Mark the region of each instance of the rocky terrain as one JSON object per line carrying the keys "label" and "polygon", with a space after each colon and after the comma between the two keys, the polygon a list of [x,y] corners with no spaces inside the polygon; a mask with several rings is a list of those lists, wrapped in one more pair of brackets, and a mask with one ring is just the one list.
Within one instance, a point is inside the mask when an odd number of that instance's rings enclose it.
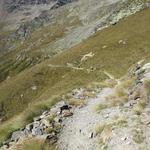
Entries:
{"label": "rocky terrain", "polygon": [[149,89],[150,73],[150,55],[149,51],[150,45],[150,21],[149,17],[150,11],[149,6],[150,0],[50,0],[1,0],[0,3],[0,149],[5,150],[54,150],[58,149],[63,150],[119,150],[124,149],[135,150],[149,150],[150,130],[149,107],[150,93]]}
{"label": "rocky terrain", "polygon": [[[62,100],[55,105],[49,110],[44,111],[40,116],[37,116],[33,118],[33,122],[30,122],[32,123],[26,125],[25,127],[13,132],[9,139],[7,141],[3,142],[3,146],[1,148],[2,150],[9,149],[17,149],[18,145],[21,144],[22,141],[28,138],[36,138],[40,140],[42,140],[51,144],[56,144],[59,136],[58,135],[63,128],[64,124],[64,120],[66,120],[66,118],[73,116],[76,108],[76,104],[75,106],[72,102],[74,101],[70,100],[68,101],[65,97],[66,97],[69,95],[70,98],[76,98],[76,101],[80,101],[81,99],[85,101],[91,97],[92,96],[96,97],[96,93],[97,93],[101,90],[97,88],[97,89],[90,90],[84,89],[75,89],[70,93],[69,93],[64,97],[63,98],[62,96]],[[82,102],[77,106],[82,107],[80,106],[84,107],[81,104]]]}
{"label": "rocky terrain", "polygon": [[[144,87],[144,82],[150,79],[149,64],[147,64],[141,69],[139,64],[135,70],[135,73],[132,69],[132,77],[129,75],[128,77],[116,84],[114,88],[105,88],[99,93],[95,99],[91,98],[85,107],[76,109],[72,118],[66,119],[64,123],[65,127],[63,129],[58,140],[59,148],[63,150],[76,150],[80,149],[85,150],[97,150],[102,149],[117,150],[126,149],[130,150],[137,149],[149,149],[150,145],[149,146],[150,133],[149,135],[150,128],[149,123],[150,125],[150,120],[149,115],[150,111],[149,104],[150,97],[149,93],[145,93],[147,87]],[[113,95],[116,91],[116,86],[120,86],[119,92],[123,92],[126,91],[127,97],[124,103],[124,97],[118,97],[119,101],[111,103],[108,99],[109,95]],[[130,78],[133,78],[133,76],[137,77],[130,83],[127,83]],[[121,84],[129,84],[128,87],[121,87]],[[110,100],[115,101],[115,96]],[[120,89],[122,88],[127,88],[125,89]],[[140,93],[137,95],[138,91]]]}
{"label": "rocky terrain", "polygon": [[47,4],[54,3],[52,7],[53,8],[57,8],[73,1],[74,0],[57,0],[59,1],[55,0],[28,0],[30,1],[23,0],[19,1],[13,0],[8,0],[4,2],[4,8],[6,8],[7,12],[10,13],[16,10],[21,9],[22,6],[31,5],[36,5]]}
{"label": "rocky terrain", "polygon": [[[150,120],[149,116],[150,110],[149,106],[150,104],[149,82],[150,78],[150,64],[141,65],[141,62],[140,62],[130,69],[127,75],[120,79],[113,79],[115,84],[111,87],[108,85],[108,80],[104,82],[106,84],[100,84],[99,87],[92,89],[76,89],[61,98],[64,100],[59,102],[49,110],[45,111],[39,116],[33,118],[33,122],[29,124],[17,131],[13,132],[10,139],[3,143],[4,144],[2,148],[3,150],[8,149],[17,149],[18,145],[26,138],[36,138],[42,140],[51,144],[58,144],[59,149],[66,150],[76,150],[80,149],[85,150],[94,150],[105,149],[114,150],[127,149],[131,150],[136,149],[147,149],[150,147],[149,143],[150,133],[149,135],[150,127]],[[118,100],[115,102],[115,95]],[[114,82],[110,78],[109,82]],[[118,87],[121,89],[118,92]],[[120,94],[122,91],[122,95]]]}

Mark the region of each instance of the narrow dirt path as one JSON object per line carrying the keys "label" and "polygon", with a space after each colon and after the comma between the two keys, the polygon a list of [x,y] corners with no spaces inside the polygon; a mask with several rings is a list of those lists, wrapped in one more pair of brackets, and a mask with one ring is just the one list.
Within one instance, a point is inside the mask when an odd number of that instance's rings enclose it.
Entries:
{"label": "narrow dirt path", "polygon": [[72,118],[69,118],[65,120],[64,125],[65,125],[62,132],[61,133],[58,141],[58,145],[61,150],[96,150],[96,137],[94,137],[95,130],[95,126],[100,122],[102,121],[102,117],[97,113],[94,110],[95,106],[100,103],[104,103],[105,101],[105,96],[111,93],[112,91],[113,90],[109,88],[105,88],[96,96],[98,97],[94,99],[90,99],[85,107],[76,109]]}

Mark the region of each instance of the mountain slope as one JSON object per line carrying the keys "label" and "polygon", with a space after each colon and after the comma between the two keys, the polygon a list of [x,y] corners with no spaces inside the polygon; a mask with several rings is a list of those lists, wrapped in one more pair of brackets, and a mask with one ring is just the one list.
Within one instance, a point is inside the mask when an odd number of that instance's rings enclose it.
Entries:
{"label": "mountain slope", "polygon": [[[111,0],[104,1],[98,0],[91,0],[87,3],[85,0],[81,0],[61,7],[58,9],[45,11],[40,15],[29,21],[21,23],[16,29],[12,31],[7,30],[7,32],[5,31],[9,23],[2,24],[1,26],[4,26],[4,28],[1,32],[0,37],[2,39],[0,42],[0,59],[0,70],[1,72],[0,77],[0,81],[2,81],[17,74],[27,68],[29,68],[47,59],[64,50],[72,47],[94,34],[98,30],[115,23],[120,19],[129,15],[133,14],[138,11],[144,8],[147,5],[133,2],[128,3],[128,1],[123,2],[117,0],[112,2]],[[13,23],[9,25],[12,27]],[[15,23],[15,25],[19,23]]]}
{"label": "mountain slope", "polygon": [[[33,108],[36,101],[37,105],[41,100],[43,103],[42,107],[37,112],[37,108],[34,114],[38,113],[48,105],[50,101],[56,98],[78,86],[84,86],[90,83],[95,82],[101,81],[107,78],[104,72],[105,70],[113,75],[118,78],[124,74],[128,68],[130,66],[138,61],[142,59],[149,61],[150,57],[149,51],[150,43],[149,44],[150,38],[149,36],[150,32],[150,26],[149,28],[150,21],[149,17],[150,9],[148,8],[129,17],[123,20],[118,23],[98,32],[93,36],[76,46],[70,49],[58,54],[52,58],[37,65],[23,71],[19,74],[4,81],[0,85],[0,92],[1,112],[4,120],[8,119],[9,120],[3,123],[0,128],[0,137],[1,141],[5,138],[8,133],[17,128],[26,120],[26,116],[31,115],[30,107],[34,113],[34,109]],[[86,60],[81,63],[83,56],[91,52],[96,55]],[[14,120],[19,123],[13,125],[11,124],[12,120],[8,121],[14,116]],[[26,110],[24,114],[19,115],[19,113],[24,111]]]}

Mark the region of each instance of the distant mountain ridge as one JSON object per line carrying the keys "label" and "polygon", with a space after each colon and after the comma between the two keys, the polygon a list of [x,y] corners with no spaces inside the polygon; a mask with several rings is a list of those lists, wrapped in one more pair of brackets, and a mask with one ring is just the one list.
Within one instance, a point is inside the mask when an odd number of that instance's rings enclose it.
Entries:
{"label": "distant mountain ridge", "polygon": [[73,1],[75,0],[6,0],[4,3],[4,7],[5,7],[8,13],[10,13],[17,9],[20,9],[21,6],[28,5],[36,5],[47,4],[54,3],[53,9],[54,8],[56,8],[60,6],[64,5]]}
{"label": "distant mountain ridge", "polygon": [[[73,89],[78,88],[86,87],[90,90],[92,86],[99,87],[100,83],[109,77],[119,79],[127,70],[131,66],[143,58],[147,64],[150,59],[149,51],[150,49],[150,21],[149,17],[150,11],[149,7],[150,5],[149,0],[36,0],[0,0],[0,123],[0,147],[7,140],[11,133],[23,127],[27,124],[32,121],[33,117],[37,116],[45,110],[50,109],[55,103],[63,98],[69,92]],[[12,7],[12,11],[7,10]]]}

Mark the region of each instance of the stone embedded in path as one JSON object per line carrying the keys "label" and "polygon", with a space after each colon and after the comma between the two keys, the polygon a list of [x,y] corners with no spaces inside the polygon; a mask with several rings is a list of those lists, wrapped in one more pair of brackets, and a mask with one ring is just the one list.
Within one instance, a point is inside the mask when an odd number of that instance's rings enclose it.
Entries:
{"label": "stone embedded in path", "polygon": [[42,127],[36,127],[38,128],[33,128],[32,130],[32,134],[35,136],[44,134],[43,133],[43,131]]}
{"label": "stone embedded in path", "polygon": [[34,122],[42,120],[41,119],[40,115],[39,117],[34,117],[33,120]]}
{"label": "stone embedded in path", "polygon": [[58,139],[56,135],[51,135],[47,136],[47,137],[45,141],[49,143],[49,144],[53,144],[57,142]]}
{"label": "stone embedded in path", "polygon": [[45,140],[44,141],[48,139],[50,137],[55,135],[52,134],[44,134],[36,137],[41,140]]}
{"label": "stone embedded in path", "polygon": [[31,124],[26,125],[26,129],[30,131],[31,131],[33,127],[33,123],[29,123]]}
{"label": "stone embedded in path", "polygon": [[65,112],[64,114],[63,112],[63,117],[69,117],[73,115],[73,113],[71,112]]}
{"label": "stone embedded in path", "polygon": [[70,111],[70,110],[72,107],[68,105],[64,105],[60,107],[60,114],[64,113],[62,112],[65,111]]}
{"label": "stone embedded in path", "polygon": [[45,119],[44,119],[40,122],[42,123],[47,127],[51,126],[50,125],[49,121]]}
{"label": "stone embedded in path", "polygon": [[25,137],[25,133],[22,131],[17,131],[13,132],[13,133],[11,137],[11,141],[13,141],[17,142],[20,138]]}

